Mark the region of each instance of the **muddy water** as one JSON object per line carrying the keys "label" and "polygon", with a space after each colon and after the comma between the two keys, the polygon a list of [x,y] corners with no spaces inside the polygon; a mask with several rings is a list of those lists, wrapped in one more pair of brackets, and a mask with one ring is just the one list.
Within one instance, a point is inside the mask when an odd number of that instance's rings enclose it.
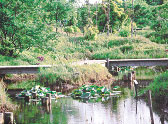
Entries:
{"label": "muddy water", "polygon": [[[102,102],[89,102],[86,100],[75,100],[70,97],[67,97],[56,100],[52,100],[52,105],[48,107],[42,107],[40,104],[26,103],[22,100],[16,102],[22,107],[17,111],[16,112],[16,123],[21,124],[150,124],[151,122],[150,113],[149,108],[145,100],[141,99],[136,100],[130,96],[125,96],[125,95],[121,97],[111,97],[108,101],[104,101],[104,99],[99,100]],[[159,112],[153,112],[154,118],[154,123],[157,124],[161,124],[160,117],[161,116],[157,114],[155,114]],[[168,120],[166,121],[165,119],[164,124],[168,124]]]}

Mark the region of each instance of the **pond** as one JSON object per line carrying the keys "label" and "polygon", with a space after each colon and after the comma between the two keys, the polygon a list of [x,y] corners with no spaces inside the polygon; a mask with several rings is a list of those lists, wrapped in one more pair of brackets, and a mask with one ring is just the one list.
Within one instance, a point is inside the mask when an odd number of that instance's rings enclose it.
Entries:
{"label": "pond", "polygon": [[[147,102],[143,99],[136,99],[132,98],[129,94],[127,95],[123,95],[120,97],[111,97],[106,101],[105,102],[103,98],[99,100],[102,102],[93,102],[91,101],[74,99],[70,97],[66,97],[55,100],[52,100],[52,105],[47,107],[42,106],[39,102],[39,104],[32,103],[25,103],[24,100],[17,100],[17,104],[21,105],[20,106],[20,110],[19,108],[15,113],[15,120],[17,124],[149,124],[151,123],[150,112]],[[154,110],[158,110],[153,112],[154,119],[154,123],[157,124],[168,124],[168,120],[163,120],[165,121],[161,123],[160,118],[162,117],[157,113],[161,113],[158,111],[160,110],[158,105]]]}

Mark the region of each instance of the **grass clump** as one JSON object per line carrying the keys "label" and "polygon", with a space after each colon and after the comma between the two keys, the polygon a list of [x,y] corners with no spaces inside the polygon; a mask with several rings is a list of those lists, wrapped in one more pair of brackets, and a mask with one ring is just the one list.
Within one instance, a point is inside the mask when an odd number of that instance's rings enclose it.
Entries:
{"label": "grass clump", "polygon": [[166,71],[166,72],[155,78],[153,83],[151,85],[150,83],[149,89],[151,89],[152,93],[154,96],[159,96],[157,97],[162,96],[167,96],[168,98],[168,71]]}
{"label": "grass clump", "polygon": [[16,107],[16,106],[12,104],[6,93],[4,89],[5,89],[5,87],[3,81],[0,81],[0,114],[2,111],[2,113],[7,111],[11,111],[15,109]]}
{"label": "grass clump", "polygon": [[102,65],[84,65],[80,66],[64,65],[59,65],[47,70],[41,70],[41,73],[39,75],[39,79],[42,84],[43,81],[44,85],[46,84],[63,84],[61,83],[75,84],[80,85],[90,83],[94,83],[98,81],[104,80],[108,80],[112,77],[111,76],[106,68],[101,66]]}
{"label": "grass clump", "polygon": [[39,82],[30,80],[26,81],[25,81],[13,83],[9,85],[8,84],[8,89],[29,89],[36,86],[37,85],[43,86],[43,84]]}
{"label": "grass clump", "polygon": [[153,83],[152,83],[147,87],[146,88],[141,90],[140,93],[141,94],[145,93],[149,90],[153,91],[152,92],[152,97],[153,95],[156,99],[159,98],[159,99],[162,98],[168,97],[168,71],[167,71],[163,73],[158,76],[154,79]]}

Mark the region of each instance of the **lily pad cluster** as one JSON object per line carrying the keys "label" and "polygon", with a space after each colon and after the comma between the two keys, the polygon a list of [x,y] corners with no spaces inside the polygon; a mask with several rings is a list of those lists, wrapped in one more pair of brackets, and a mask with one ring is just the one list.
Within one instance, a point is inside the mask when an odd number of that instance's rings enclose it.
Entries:
{"label": "lily pad cluster", "polygon": [[31,88],[31,90],[25,90],[21,92],[21,93],[17,95],[19,97],[32,96],[32,93],[37,93],[37,96],[38,98],[45,97],[47,93],[51,93],[52,96],[58,96],[56,95],[61,94],[55,91],[51,91],[50,88],[44,87],[42,87],[38,85],[36,86]]}
{"label": "lily pad cluster", "polygon": [[94,85],[84,85],[78,89],[76,89],[72,92],[71,96],[74,98],[96,98],[100,97],[109,96],[112,94],[112,91],[104,86],[99,86],[101,87]]}

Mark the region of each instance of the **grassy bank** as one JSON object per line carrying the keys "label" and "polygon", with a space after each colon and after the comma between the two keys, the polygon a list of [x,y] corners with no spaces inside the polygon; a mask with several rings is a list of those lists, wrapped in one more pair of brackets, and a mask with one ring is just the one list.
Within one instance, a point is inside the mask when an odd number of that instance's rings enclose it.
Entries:
{"label": "grassy bank", "polygon": [[[51,69],[43,70],[40,71],[39,79],[34,82],[30,83],[30,85],[24,85],[28,83],[23,81],[21,85],[20,83],[10,86],[12,88],[22,88],[29,87],[38,83],[43,84],[47,83],[50,84],[61,82],[65,82],[69,84],[84,84],[82,83],[98,80],[105,80],[110,75],[105,68],[101,66],[97,65],[90,66],[88,65],[79,66],[77,65],[72,67],[71,63],[87,58],[90,59],[104,59],[108,58],[112,59],[133,58],[164,58],[168,57],[168,52],[164,52],[168,48],[168,44],[159,44],[151,42],[151,41],[143,36],[139,36],[131,38],[129,37],[120,37],[116,35],[112,35],[108,36],[105,34],[99,34],[97,40],[90,41],[86,40],[82,37],[70,37],[63,35],[59,35],[56,40],[49,41],[48,45],[40,48],[34,47],[19,54],[19,56],[15,58],[0,55],[0,65],[26,65],[47,64],[55,65],[55,67]],[[136,74],[139,75],[146,74],[147,72],[145,69],[143,73],[139,72]]]}
{"label": "grassy bank", "polygon": [[106,83],[111,83],[111,79],[112,77],[106,68],[102,66],[97,64],[91,65],[84,65],[80,66],[76,65],[74,66],[66,64],[68,65],[65,65],[59,64],[59,65],[52,67],[54,68],[46,69],[42,69],[38,75],[38,78],[35,79],[30,81],[24,81],[10,84],[8,87],[10,89],[28,89],[36,85],[47,86],[56,85],[61,86],[66,84],[73,85],[77,85],[79,86],[85,84],[92,83],[96,83],[100,85],[102,85]]}
{"label": "grassy bank", "polygon": [[129,72],[135,71],[136,76],[136,80],[152,80],[156,77],[158,76],[166,70],[164,69],[165,70],[161,70],[161,67],[139,67],[137,68],[133,69],[135,70],[129,70],[125,72],[119,72],[118,76],[115,77],[115,79],[121,79],[119,80],[123,79],[123,75],[127,74]]}
{"label": "grassy bank", "polygon": [[153,84],[152,82],[148,87],[145,87],[147,88],[141,90],[140,93],[140,94],[144,94],[145,93],[149,90],[153,91],[152,92],[152,97],[153,95],[154,99],[162,99],[164,100],[167,96],[168,98],[168,93],[167,95],[168,91],[168,71],[165,72],[154,78]]}
{"label": "grassy bank", "polygon": [[4,88],[4,84],[1,80],[0,82],[0,114],[2,112],[11,111],[15,109],[16,107],[16,106],[12,104],[6,93],[4,89],[6,88]]}
{"label": "grassy bank", "polygon": [[[42,48],[38,48],[34,47],[26,51],[24,51],[16,58],[9,57],[0,55],[0,65],[18,65],[41,64],[50,64],[67,63],[78,60],[87,58],[92,59],[104,59],[109,58],[113,59],[130,58],[164,58],[168,57],[168,52],[164,52],[168,48],[168,44],[159,44],[152,42],[148,39],[142,36],[138,36],[133,38],[127,37],[125,38],[114,35],[107,36],[106,34],[98,34],[98,39],[94,41],[88,41],[83,39],[85,38],[81,37],[70,37],[62,35],[61,35],[55,40],[50,41],[47,46],[43,46]],[[41,61],[39,57],[43,57]]]}

